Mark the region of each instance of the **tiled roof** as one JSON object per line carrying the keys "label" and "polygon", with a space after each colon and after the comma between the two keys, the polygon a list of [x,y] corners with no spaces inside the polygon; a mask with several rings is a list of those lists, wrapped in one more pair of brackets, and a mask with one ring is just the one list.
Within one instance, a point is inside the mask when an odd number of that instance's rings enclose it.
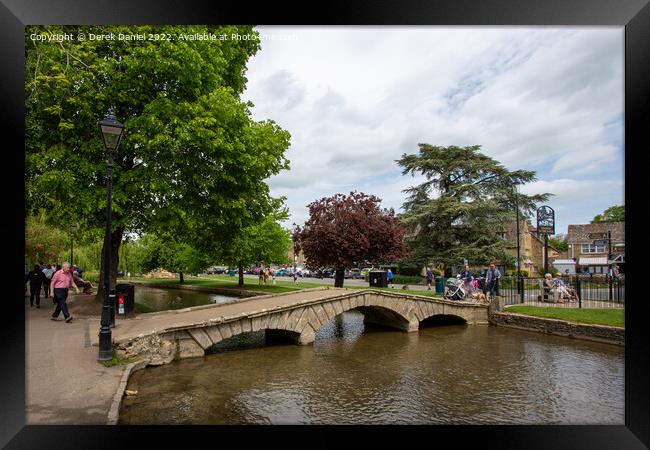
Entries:
{"label": "tiled roof", "polygon": [[589,233],[606,233],[607,231],[611,231],[612,242],[625,242],[625,222],[604,222],[600,223],[575,225],[568,225],[567,243],[591,243],[595,239],[589,238]]}

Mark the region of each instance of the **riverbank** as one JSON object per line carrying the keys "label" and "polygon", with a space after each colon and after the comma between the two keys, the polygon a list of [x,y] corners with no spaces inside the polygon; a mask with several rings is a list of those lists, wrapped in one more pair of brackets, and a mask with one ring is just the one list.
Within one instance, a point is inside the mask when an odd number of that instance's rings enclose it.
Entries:
{"label": "riverbank", "polygon": [[563,320],[587,324],[611,326],[615,327],[624,328],[624,309],[615,308],[578,308],[556,307],[543,307],[527,305],[511,305],[506,307],[504,311],[508,312],[532,316]]}
{"label": "riverbank", "polygon": [[[500,308],[491,312],[489,316],[490,325],[492,325],[561,336],[623,346],[625,343],[625,329],[620,327],[598,324],[581,323],[553,318],[528,315],[509,311],[510,308]],[[548,314],[560,314],[558,313],[548,312]]]}

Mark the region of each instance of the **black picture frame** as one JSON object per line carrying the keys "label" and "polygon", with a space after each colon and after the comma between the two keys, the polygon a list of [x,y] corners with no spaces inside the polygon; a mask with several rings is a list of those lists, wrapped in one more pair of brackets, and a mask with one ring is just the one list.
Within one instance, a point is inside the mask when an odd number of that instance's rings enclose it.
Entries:
{"label": "black picture frame", "polygon": [[[254,437],[263,443],[276,442],[286,445],[341,444],[337,437],[355,436],[369,444],[383,442],[392,434],[404,445],[435,444],[444,439],[456,444],[472,443],[489,448],[537,448],[633,449],[650,447],[648,328],[645,324],[647,304],[640,287],[642,220],[638,197],[644,192],[643,164],[637,163],[644,151],[642,139],[649,116],[649,104],[647,56],[650,52],[650,8],[647,0],[581,0],[570,2],[562,0],[533,1],[501,0],[480,1],[460,0],[431,1],[395,0],[328,2],[304,6],[268,2],[257,5],[241,2],[213,2],[156,0],[96,2],[73,0],[3,0],[0,4],[0,53],[4,67],[0,73],[2,144],[3,156],[11,165],[5,167],[5,204],[8,211],[1,226],[9,252],[8,297],[2,300],[5,307],[4,324],[0,327],[4,352],[0,417],[0,444],[9,448],[110,448],[127,447],[143,438],[149,447],[156,441],[166,447],[181,443],[195,445],[205,439],[208,446],[217,446],[232,437],[243,445]],[[400,427],[188,427],[25,426],[25,375],[24,360],[25,338],[24,305],[17,302],[19,285],[12,282],[21,277],[19,260],[24,254],[24,213],[19,210],[24,194],[24,180],[19,172],[24,168],[24,26],[30,24],[128,24],[132,23],[171,24],[202,23],[247,23],[273,25],[312,24],[352,25],[368,24],[403,25],[572,25],[625,26],[625,165],[627,293],[630,300],[626,305],[625,426],[460,426]]]}

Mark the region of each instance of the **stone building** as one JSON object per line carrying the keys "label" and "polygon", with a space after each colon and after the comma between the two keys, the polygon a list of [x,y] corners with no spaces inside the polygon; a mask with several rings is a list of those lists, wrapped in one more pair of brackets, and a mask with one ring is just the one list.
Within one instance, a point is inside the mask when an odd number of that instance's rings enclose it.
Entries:
{"label": "stone building", "polygon": [[[532,226],[529,219],[520,219],[519,229],[520,237],[520,247],[521,269],[527,271],[530,277],[540,277],[544,275],[544,236],[538,234],[536,228]],[[507,227],[505,232],[501,233],[501,238],[508,241],[507,249],[508,253],[516,259],[517,255],[517,222],[513,220]],[[561,256],[560,252],[549,244],[548,248],[549,268],[550,269],[554,260]]]}
{"label": "stone building", "polygon": [[[610,263],[618,266],[620,272],[624,272],[625,254],[625,222],[602,222],[593,224],[569,225],[567,237],[568,248],[568,257],[576,261],[576,271],[581,272],[587,270],[592,274],[606,274]],[[611,232],[611,260],[608,259],[609,246],[607,240],[607,232]]]}

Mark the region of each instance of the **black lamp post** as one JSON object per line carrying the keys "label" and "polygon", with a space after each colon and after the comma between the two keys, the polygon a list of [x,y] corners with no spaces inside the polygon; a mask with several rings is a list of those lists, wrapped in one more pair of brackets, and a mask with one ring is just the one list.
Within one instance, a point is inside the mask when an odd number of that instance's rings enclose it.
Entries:
{"label": "black lamp post", "polygon": [[107,153],[107,191],[106,224],[104,242],[104,248],[103,299],[103,303],[99,336],[99,361],[106,361],[112,359],[111,324],[111,304],[114,309],[115,295],[115,290],[110,289],[111,236],[112,194],[112,183],[113,153],[118,147],[123,133],[124,125],[117,120],[115,115],[111,111],[103,120],[98,123],[103,139],[105,148]]}
{"label": "black lamp post", "polygon": [[70,224],[71,242],[70,261],[71,266],[74,266],[73,257],[73,242],[74,234],[76,233],[77,229],[77,228],[76,224],[72,224],[71,226]]}

